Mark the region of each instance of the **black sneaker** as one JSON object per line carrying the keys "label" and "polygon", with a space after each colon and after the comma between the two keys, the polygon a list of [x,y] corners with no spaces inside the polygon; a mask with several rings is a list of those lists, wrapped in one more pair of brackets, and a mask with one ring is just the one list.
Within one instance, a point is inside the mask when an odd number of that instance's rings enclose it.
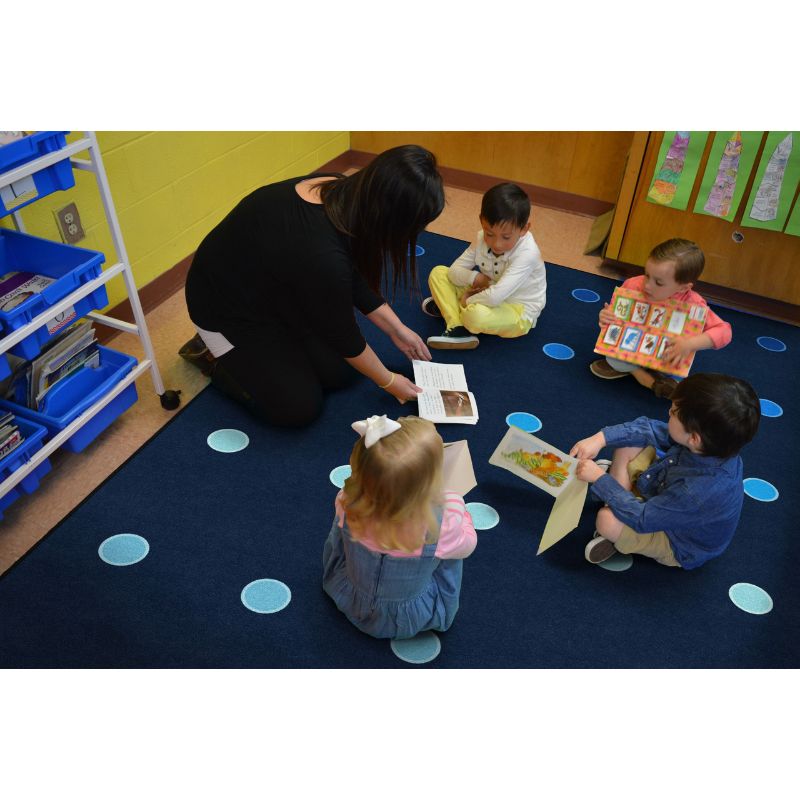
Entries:
{"label": "black sneaker", "polygon": [[429,296],[422,301],[421,307],[423,312],[429,316],[437,318],[442,318],[442,314],[433,297]]}
{"label": "black sneaker", "polygon": [[609,559],[618,552],[612,542],[595,533],[595,537],[586,545],[585,552],[585,556],[586,560],[593,564],[599,564]]}
{"label": "black sneaker", "polygon": [[427,342],[428,346],[435,349],[458,349],[462,350],[473,349],[477,347],[479,343],[478,337],[472,334],[464,326],[458,326],[453,328],[448,328],[442,335],[428,337]]}

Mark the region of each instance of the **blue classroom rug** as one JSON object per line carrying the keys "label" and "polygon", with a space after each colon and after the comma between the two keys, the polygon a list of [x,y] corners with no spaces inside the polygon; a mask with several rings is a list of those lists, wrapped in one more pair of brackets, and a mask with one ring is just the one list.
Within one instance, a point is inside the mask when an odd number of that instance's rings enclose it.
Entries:
{"label": "blue classroom rug", "polygon": [[[716,310],[733,325],[734,341],[725,350],[699,352],[693,369],[734,373],[752,381],[766,410],[757,439],[742,452],[752,497],[746,497],[739,530],[726,554],[689,573],[636,557],[609,569],[587,564],[582,554],[599,504],[587,501],[579,528],[538,558],[535,552],[554,499],[487,461],[514,412],[533,415],[542,423],[538,436],[562,450],[604,426],[644,414],[665,419],[669,405],[629,380],[602,381],[590,374],[600,301],[609,299],[616,281],[548,264],[548,302],[536,330],[516,341],[484,337],[475,352],[435,352],[435,360],[463,364],[481,416],[477,426],[440,425],[445,441],[468,439],[479,485],[465,499],[496,511],[495,526],[480,530],[477,551],[465,562],[461,606],[453,627],[403,650],[361,634],[339,613],[321,589],[321,553],[333,516],[332,472],[346,464],[355,438],[349,423],[369,414],[413,414],[365,380],[329,396],[323,416],[306,431],[281,431],[263,426],[211,388],[205,390],[0,579],[0,667],[487,668],[797,667],[800,663],[798,482],[786,468],[800,448],[799,330],[791,326],[722,308]],[[449,264],[466,246],[460,241],[427,233],[420,240],[422,277],[436,264]],[[424,315],[406,291],[393,304],[401,318],[424,336],[441,331],[439,321]],[[370,341],[389,368],[411,374],[409,364],[375,328],[364,326]]]}

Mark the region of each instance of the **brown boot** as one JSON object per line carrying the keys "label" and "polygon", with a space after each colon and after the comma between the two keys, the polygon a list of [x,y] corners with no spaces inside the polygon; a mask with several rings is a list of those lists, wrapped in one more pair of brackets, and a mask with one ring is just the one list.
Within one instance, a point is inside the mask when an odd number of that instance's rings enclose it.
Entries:
{"label": "brown boot", "polygon": [[199,368],[204,375],[210,375],[216,360],[199,334],[197,334],[179,349],[179,355],[190,363]]}
{"label": "brown boot", "polygon": [[673,393],[677,385],[677,381],[665,375],[656,375],[652,386],[652,390],[656,396],[660,398],[671,399]]}

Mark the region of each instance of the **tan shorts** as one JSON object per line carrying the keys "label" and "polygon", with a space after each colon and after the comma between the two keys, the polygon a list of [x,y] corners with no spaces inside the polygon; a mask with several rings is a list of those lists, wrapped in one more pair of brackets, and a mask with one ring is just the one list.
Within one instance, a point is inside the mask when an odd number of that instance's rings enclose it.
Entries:
{"label": "tan shorts", "polygon": [[[669,539],[664,531],[660,531],[649,533],[638,533],[628,526],[623,526],[621,534],[615,543],[615,548],[620,552],[626,554],[637,554],[649,557],[666,566],[681,567],[675,558]],[[632,482],[634,495],[640,496],[636,488],[636,481],[641,473],[649,467],[656,459],[657,455],[654,447],[648,446],[628,464],[628,474]]]}

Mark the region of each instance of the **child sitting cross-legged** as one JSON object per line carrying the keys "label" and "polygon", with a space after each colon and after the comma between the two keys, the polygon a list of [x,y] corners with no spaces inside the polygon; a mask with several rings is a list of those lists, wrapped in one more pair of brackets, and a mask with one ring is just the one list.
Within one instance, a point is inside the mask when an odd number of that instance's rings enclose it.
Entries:
{"label": "child sitting cross-legged", "polygon": [[415,417],[404,417],[395,422],[384,415],[353,423],[353,427],[361,436],[352,450],[350,464],[352,472],[335,500],[335,518],[323,550],[323,589],[356,627],[376,638],[410,638],[425,630],[446,631],[451,625],[458,609],[462,574],[462,561],[474,551],[478,537],[461,495],[442,489],[443,442],[432,422]]}
{"label": "child sitting cross-legged", "polygon": [[546,301],[546,284],[545,265],[530,230],[531,200],[520,187],[512,183],[502,183],[488,190],[482,198],[480,217],[481,230],[474,245],[470,246],[450,267],[438,266],[431,271],[428,282],[432,295],[423,301],[422,310],[429,315],[444,318],[446,329],[441,335],[428,337],[427,343],[431,349],[473,349],[480,343],[477,334],[491,334],[506,338],[525,336],[535,325]]}
{"label": "child sitting cross-legged", "polygon": [[[736,530],[743,503],[742,460],[738,451],[755,436],[760,418],[760,401],[751,386],[743,380],[723,374],[697,373],[680,382],[674,391],[667,423],[643,417],[606,428],[574,445],[569,454],[580,459],[575,476],[592,484],[592,493],[606,503],[597,514],[595,538],[586,545],[585,556],[592,563],[602,563],[617,552],[649,556],[664,565],[692,569],[721,554],[728,546]],[[608,473],[592,459],[607,445],[616,448]]]}
{"label": "child sitting cross-legged", "polygon": [[[707,302],[692,288],[702,273],[705,261],[703,252],[697,244],[688,240],[675,238],[665,241],[653,248],[646,262],[644,275],[628,278],[621,287],[641,291],[649,302],[663,301],[669,298],[707,307]],[[667,346],[663,357],[667,367],[677,365],[688,355],[699,350],[723,348],[732,338],[731,326],[708,308],[703,331],[698,335],[673,339]],[[631,373],[638,383],[650,389],[659,397],[670,398],[678,382],[668,371],[655,371],[607,356],[592,362],[590,368],[593,374],[602,379],[619,379]],[[599,314],[599,326],[603,326],[618,321],[607,302]]]}

